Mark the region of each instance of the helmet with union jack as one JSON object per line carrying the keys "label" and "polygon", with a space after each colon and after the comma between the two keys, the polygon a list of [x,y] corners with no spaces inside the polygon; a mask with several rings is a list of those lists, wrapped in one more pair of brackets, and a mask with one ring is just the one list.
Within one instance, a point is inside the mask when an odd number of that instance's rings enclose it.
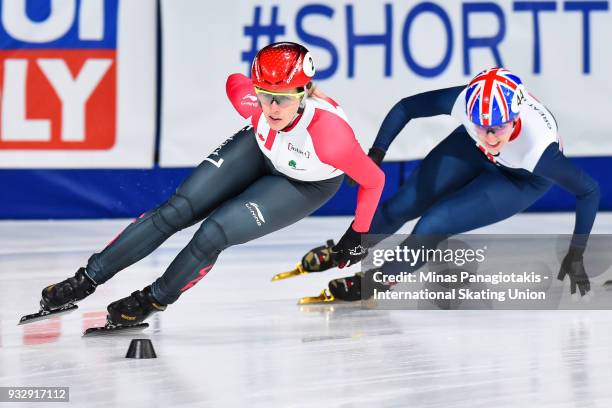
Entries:
{"label": "helmet with union jack", "polygon": [[470,121],[475,124],[483,127],[498,126],[513,120],[519,115],[523,96],[523,86],[520,78],[504,68],[491,68],[481,72],[470,81],[467,88],[466,97],[466,113]]}
{"label": "helmet with union jack", "polygon": [[314,61],[309,51],[303,46],[299,44],[291,42],[278,42],[269,45],[261,49],[257,54],[252,63],[252,81],[254,86],[268,90],[274,90],[290,88],[301,88],[306,86],[311,80],[315,73]]}

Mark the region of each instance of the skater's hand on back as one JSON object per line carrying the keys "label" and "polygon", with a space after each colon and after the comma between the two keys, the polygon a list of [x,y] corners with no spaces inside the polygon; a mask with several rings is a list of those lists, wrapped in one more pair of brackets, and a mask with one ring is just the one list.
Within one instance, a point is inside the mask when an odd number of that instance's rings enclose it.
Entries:
{"label": "skater's hand on back", "polygon": [[351,225],[339,241],[338,244],[332,247],[332,253],[334,253],[339,268],[352,265],[359,262],[367,253],[366,247],[362,245],[361,233],[354,231]]}
{"label": "skater's hand on back", "polygon": [[[386,153],[382,150],[378,148],[374,147],[371,147],[368,153],[368,157],[370,157],[372,161],[378,165],[380,167]],[[356,182],[351,178],[347,176],[347,183],[350,187],[354,187],[358,185],[358,183]]]}
{"label": "skater's hand on back", "polygon": [[571,294],[575,294],[577,287],[580,292],[581,296],[583,296],[590,291],[590,281],[585,270],[583,258],[584,248],[575,247],[571,247],[563,260],[561,266],[560,271],[557,278],[562,281],[563,281],[566,275],[569,275],[571,284],[570,287]]}

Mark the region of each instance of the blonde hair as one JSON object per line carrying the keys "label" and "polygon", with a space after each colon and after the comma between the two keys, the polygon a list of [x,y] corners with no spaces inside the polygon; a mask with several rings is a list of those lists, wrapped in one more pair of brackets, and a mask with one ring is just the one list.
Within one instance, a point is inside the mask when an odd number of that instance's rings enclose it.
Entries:
{"label": "blonde hair", "polygon": [[329,98],[327,96],[327,95],[322,92],[312,81],[305,85],[306,97],[317,97],[323,99]]}
{"label": "blonde hair", "polygon": [[311,81],[312,82],[307,83],[305,87],[306,96],[308,97],[312,97],[315,92],[316,88],[316,85]]}

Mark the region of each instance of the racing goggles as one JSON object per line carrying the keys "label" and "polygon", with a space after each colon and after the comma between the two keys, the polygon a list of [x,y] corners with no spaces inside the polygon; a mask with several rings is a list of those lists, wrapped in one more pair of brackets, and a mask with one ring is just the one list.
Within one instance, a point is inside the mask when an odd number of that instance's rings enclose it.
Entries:
{"label": "racing goggles", "polygon": [[283,108],[289,106],[294,103],[302,97],[305,93],[305,91],[294,93],[280,93],[268,91],[259,88],[255,88],[256,95],[259,102],[263,105],[269,106],[275,101],[279,107]]}
{"label": "racing goggles", "polygon": [[510,121],[498,125],[492,126],[483,126],[476,124],[474,124],[475,127],[477,131],[485,134],[492,133],[492,134],[501,133],[507,130],[512,127],[514,121],[510,119]]}

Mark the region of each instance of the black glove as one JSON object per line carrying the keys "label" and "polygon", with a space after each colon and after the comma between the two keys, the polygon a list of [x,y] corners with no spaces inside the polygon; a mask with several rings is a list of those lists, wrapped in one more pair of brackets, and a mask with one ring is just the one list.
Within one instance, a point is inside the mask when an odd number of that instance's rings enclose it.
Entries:
{"label": "black glove", "polygon": [[338,244],[332,247],[332,253],[335,257],[335,259],[338,263],[338,267],[341,268],[357,263],[366,255],[367,251],[361,242],[361,233],[354,231],[351,225],[339,241]]}
{"label": "black glove", "polygon": [[[371,147],[368,153],[368,157],[370,157],[373,162],[380,167],[386,153],[386,152],[381,149],[375,147]],[[354,187],[358,185],[358,183],[356,182],[351,178],[347,176],[347,184],[352,187]]]}
{"label": "black glove", "polygon": [[582,297],[583,296],[590,291],[590,282],[584,267],[583,254],[586,248],[575,247],[571,246],[567,254],[563,260],[561,266],[557,279],[563,281],[566,275],[569,275],[571,284],[570,290],[572,295],[576,293],[576,286],[579,290]]}

